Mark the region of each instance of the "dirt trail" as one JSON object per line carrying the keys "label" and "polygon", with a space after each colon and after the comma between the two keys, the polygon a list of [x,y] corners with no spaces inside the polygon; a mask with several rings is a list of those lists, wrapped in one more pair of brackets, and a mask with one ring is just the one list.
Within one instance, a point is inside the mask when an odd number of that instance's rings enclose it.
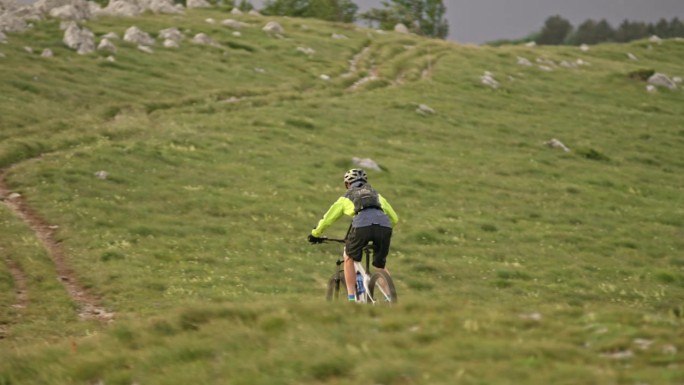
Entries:
{"label": "dirt trail", "polygon": [[[114,314],[106,311],[99,303],[99,299],[79,283],[76,275],[70,267],[68,259],[63,249],[55,237],[55,230],[58,226],[52,226],[35,212],[21,195],[12,192],[6,183],[7,170],[1,170],[0,175],[0,200],[21,219],[30,226],[47,251],[54,263],[57,277],[64,286],[69,295],[79,306],[79,316],[84,319],[94,319],[102,321],[109,321],[113,319]],[[26,277],[14,262],[14,270],[11,261],[8,265],[15,281],[18,291],[23,284],[22,294],[18,295],[19,304],[24,301],[24,306],[28,306],[28,297],[26,289]]]}

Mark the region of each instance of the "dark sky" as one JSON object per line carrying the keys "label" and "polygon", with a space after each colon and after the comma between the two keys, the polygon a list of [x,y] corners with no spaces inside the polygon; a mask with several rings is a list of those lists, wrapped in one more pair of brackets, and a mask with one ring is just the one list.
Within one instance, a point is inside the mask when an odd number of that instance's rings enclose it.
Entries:
{"label": "dark sky", "polygon": [[[520,38],[540,29],[546,19],[550,16],[558,14],[569,20],[576,26],[589,18],[598,19],[606,18],[616,28],[623,19],[652,22],[664,17],[668,19],[675,17],[684,18],[684,0],[442,0],[447,9],[447,18],[450,29],[450,39],[463,43],[481,43],[502,38]],[[354,0],[361,10],[382,6],[380,0]],[[253,4],[259,9],[264,0],[252,0]]]}

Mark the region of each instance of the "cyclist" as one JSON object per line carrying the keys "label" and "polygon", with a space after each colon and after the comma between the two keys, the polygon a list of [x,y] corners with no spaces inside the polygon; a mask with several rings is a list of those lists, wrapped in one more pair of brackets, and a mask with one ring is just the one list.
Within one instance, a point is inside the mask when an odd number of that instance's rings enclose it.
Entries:
{"label": "cyclist", "polygon": [[356,301],[355,288],[355,274],[354,261],[362,261],[362,249],[371,242],[375,245],[374,256],[372,264],[378,269],[385,270],[386,260],[389,251],[392,232],[392,228],[398,223],[398,217],[388,201],[370,186],[366,172],[362,169],[351,169],[344,174],[345,194],[335,201],[307,238],[312,244],[321,242],[325,239],[321,237],[324,231],[344,214],[353,217],[351,226],[347,236],[344,252],[344,271],[349,301]]}

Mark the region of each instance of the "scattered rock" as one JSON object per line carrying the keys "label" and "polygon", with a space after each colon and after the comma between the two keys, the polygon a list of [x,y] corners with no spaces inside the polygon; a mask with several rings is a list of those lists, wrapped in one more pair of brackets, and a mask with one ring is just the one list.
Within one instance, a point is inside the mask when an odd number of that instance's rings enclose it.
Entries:
{"label": "scattered rock", "polygon": [[6,198],[10,200],[13,200],[21,198],[21,194],[14,192],[13,192],[8,195],[7,196]]}
{"label": "scattered rock", "polygon": [[53,18],[57,18],[62,20],[77,21],[81,21],[90,19],[94,16],[91,11],[91,8],[87,1],[83,0],[40,0],[34,7],[37,9]]}
{"label": "scattered rock", "polygon": [[678,84],[682,83],[683,81],[682,77],[676,76],[672,78],[672,81]]}
{"label": "scattered rock", "polygon": [[152,48],[148,46],[144,45],[139,45],[138,44],[137,49],[141,51],[149,54],[153,54],[154,52]]}
{"label": "scattered rock", "polygon": [[183,33],[177,28],[174,27],[165,29],[159,31],[159,35],[158,35],[160,39],[175,41],[177,43],[183,40],[184,36]]}
{"label": "scattered rock", "polygon": [[369,158],[363,158],[353,157],[352,159],[352,163],[356,166],[366,169],[377,171],[382,171],[382,170],[378,163],[373,160]]}
{"label": "scattered rock", "polygon": [[555,138],[552,138],[552,139],[544,143],[549,147],[554,148],[559,148],[566,152],[570,152],[570,149],[562,143],[562,142]]}
{"label": "scattered rock", "polygon": [[303,53],[307,55],[311,55],[315,53],[315,50],[311,48],[307,47],[297,47],[297,51]]}
{"label": "scattered rock", "polygon": [[113,43],[111,43],[109,39],[105,38],[103,38],[100,42],[97,48],[98,51],[108,51],[114,53],[118,52],[117,51],[116,45],[115,47]]}
{"label": "scattered rock", "polygon": [[242,32],[237,31],[233,31],[232,34],[233,36],[238,37],[242,36],[241,33]]}
{"label": "scattered rock", "polygon": [[205,45],[213,46],[218,47],[220,46],[217,42],[212,39],[207,35],[203,33],[198,33],[193,37],[192,41],[194,44]]}
{"label": "scattered rock", "polygon": [[235,8],[235,7],[231,10],[231,14],[238,15],[243,15],[243,13],[239,8]]}
{"label": "scattered rock", "polygon": [[590,50],[590,46],[586,44],[581,44],[583,45],[580,45],[579,49],[583,52],[588,52]]}
{"label": "scattered rock", "polygon": [[138,15],[144,11],[135,3],[130,2],[125,0],[110,0],[109,4],[98,12],[95,14],[100,15],[121,16],[128,17],[132,17]]}
{"label": "scattered rock", "polygon": [[532,312],[534,313],[524,314],[520,314],[519,317],[524,320],[539,322],[541,321],[543,317],[542,316],[541,314],[537,312]]}
{"label": "scattered rock", "polygon": [[48,48],[46,48],[42,51],[41,56],[41,57],[50,58],[52,58],[54,55],[52,50]]}
{"label": "scattered rock", "polygon": [[417,107],[416,112],[424,114],[435,114],[435,110],[424,104],[419,104],[418,109]]}
{"label": "scattered rock", "polygon": [[102,180],[106,180],[108,177],[108,172],[104,171],[105,170],[101,170],[94,173],[95,177]]}
{"label": "scattered rock", "polygon": [[543,71],[549,72],[553,71],[553,68],[550,67],[545,65],[539,65],[539,69]]}
{"label": "scattered rock", "polygon": [[136,44],[140,45],[149,46],[156,44],[155,43],[154,39],[147,33],[135,26],[131,26],[125,32],[123,40]]}
{"label": "scattered rock", "polygon": [[207,18],[206,20],[205,18],[205,22],[207,22],[209,24],[215,24],[216,22],[216,20],[212,18]]}
{"label": "scattered rock", "polygon": [[634,356],[633,352],[629,350],[624,350],[626,351],[616,351],[618,352],[605,353],[601,355],[603,357],[618,360],[624,360],[632,358]]}
{"label": "scattered rock", "polygon": [[0,58],[6,58],[6,55],[4,53],[0,52]]}
{"label": "scattered rock", "polygon": [[523,57],[518,57],[517,59],[517,63],[518,65],[527,66],[532,66],[532,65],[531,61]]}
{"label": "scattered rock", "polygon": [[329,75],[325,74],[321,74],[323,75],[320,75],[320,79],[325,81],[329,81],[331,79]]}
{"label": "scattered rock", "polygon": [[246,26],[246,24],[233,19],[226,19],[222,21],[221,20],[221,25],[234,29],[240,29],[244,26]]}
{"label": "scattered rock", "polygon": [[627,57],[631,60],[636,61],[638,61],[638,59],[635,55],[631,53],[627,53]]}
{"label": "scattered rock", "polygon": [[405,34],[407,34],[409,33],[409,29],[408,29],[405,24],[399,23],[394,26],[394,32]]}
{"label": "scattered rock", "polygon": [[266,70],[260,67],[255,67],[254,70],[257,74],[258,73],[262,74],[266,72]]}
{"label": "scattered rock", "polygon": [[486,72],[480,78],[481,82],[485,85],[490,87],[496,89],[499,87],[499,83],[494,78],[492,73],[488,71],[484,71]]}
{"label": "scattered rock", "polygon": [[204,0],[186,0],[186,5],[188,9],[193,8],[206,8],[211,7],[211,5],[208,1]]}
{"label": "scattered rock", "polygon": [[253,9],[248,12],[248,15],[253,16],[260,17],[263,15],[257,11]]}
{"label": "scattered rock", "polygon": [[651,93],[655,93],[657,90],[655,86],[650,84],[646,86],[646,88],[647,92]]}
{"label": "scattered rock", "polygon": [[649,39],[650,42],[656,44],[662,44],[663,40],[658,36],[656,35],[652,35]]}
{"label": "scattered rock", "polygon": [[333,33],[331,37],[334,39],[340,40],[344,40],[349,38],[345,35],[341,34]]}
{"label": "scattered rock", "polygon": [[111,56],[108,56],[105,60],[109,62],[115,62],[116,60],[113,56],[109,55]]}
{"label": "scattered rock", "polygon": [[636,345],[642,350],[647,350],[654,341],[645,339],[638,338],[633,341],[633,343]]}
{"label": "scattered rock", "polygon": [[662,350],[663,354],[665,354],[672,355],[677,354],[678,350],[675,345],[669,344],[662,346]]}
{"label": "scattered rock", "polygon": [[102,36],[102,38],[105,38],[111,41],[112,40],[119,40],[119,36],[115,33],[114,32],[110,32]]}
{"label": "scattered rock", "polygon": [[648,83],[651,85],[665,87],[671,90],[677,89],[677,84],[671,79],[667,76],[661,73],[655,73],[648,79]]}
{"label": "scattered rock", "polygon": [[32,48],[28,46],[25,46],[24,49],[24,51],[30,54],[33,54],[34,53]]}
{"label": "scattered rock", "polygon": [[64,35],[63,42],[70,48],[77,51],[78,54],[87,54],[95,51],[95,45],[94,34],[86,28],[79,28],[77,24],[72,22],[66,30]]}
{"label": "scattered rock", "polygon": [[582,59],[577,59],[576,64],[580,66],[589,66],[590,64],[590,63]]}
{"label": "scattered rock", "polygon": [[167,40],[164,40],[163,45],[166,48],[177,48],[179,47],[179,43],[177,41],[169,39],[165,39]]}
{"label": "scattered rock", "polygon": [[283,34],[284,30],[282,26],[278,23],[274,21],[271,21],[266,24],[262,29],[264,31],[271,34]]}
{"label": "scattered rock", "polygon": [[7,42],[7,38],[5,33],[1,31],[0,32],[0,43],[5,43]]}
{"label": "scattered rock", "polygon": [[560,64],[561,66],[567,68],[576,68],[577,66],[577,64],[573,62],[569,62],[569,61],[564,60],[560,62]]}
{"label": "scattered rock", "polygon": [[525,44],[525,46],[529,48],[533,48],[537,46],[537,43],[534,41],[532,41]]}

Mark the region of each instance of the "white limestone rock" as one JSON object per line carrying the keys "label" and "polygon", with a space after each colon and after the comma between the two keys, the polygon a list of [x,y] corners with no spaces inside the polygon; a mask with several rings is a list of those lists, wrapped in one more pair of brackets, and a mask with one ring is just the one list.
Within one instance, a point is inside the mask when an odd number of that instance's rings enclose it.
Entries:
{"label": "white limestone rock", "polygon": [[125,32],[123,40],[129,42],[140,45],[149,46],[154,45],[155,43],[154,39],[147,33],[135,26],[131,26]]}

